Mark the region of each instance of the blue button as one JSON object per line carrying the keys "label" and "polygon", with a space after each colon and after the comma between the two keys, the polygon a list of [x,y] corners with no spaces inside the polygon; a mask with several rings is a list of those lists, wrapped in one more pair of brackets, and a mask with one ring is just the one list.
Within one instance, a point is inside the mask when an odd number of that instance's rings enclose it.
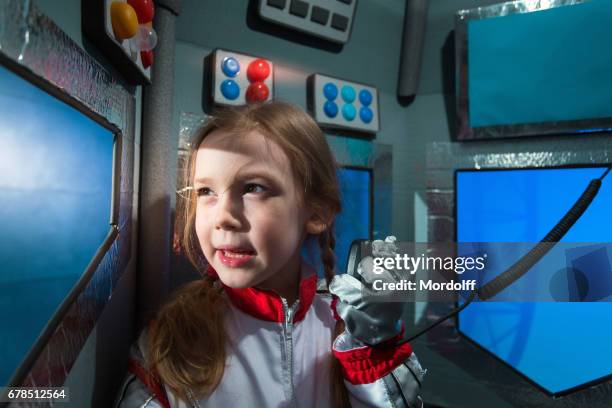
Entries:
{"label": "blue button", "polygon": [[333,118],[338,114],[338,108],[337,104],[331,101],[326,101],[324,105],[324,112],[328,117]]}
{"label": "blue button", "polygon": [[324,95],[328,100],[332,101],[337,97],[338,93],[338,89],[336,85],[330,82],[329,82],[324,85],[323,90]]}
{"label": "blue button", "polygon": [[371,92],[365,89],[360,91],[359,95],[359,99],[362,105],[367,106],[371,104],[373,98]]}
{"label": "blue button", "polygon": [[342,109],[342,114],[344,118],[348,121],[350,121],[354,120],[356,115],[356,111],[355,107],[351,104],[345,104]]}
{"label": "blue button", "polygon": [[226,57],[223,59],[222,66],[222,70],[225,75],[232,78],[236,76],[239,73],[240,69],[240,65],[238,61],[234,58],[232,57]]}
{"label": "blue button", "polygon": [[360,112],[360,117],[363,122],[367,124],[371,122],[373,118],[373,111],[368,107],[361,107]]}
{"label": "blue button", "polygon": [[221,92],[225,98],[230,100],[234,100],[238,97],[240,93],[240,89],[238,84],[233,80],[225,80],[221,83],[220,88]]}
{"label": "blue button", "polygon": [[351,103],[355,100],[356,94],[355,90],[352,86],[346,85],[344,87],[343,85],[341,92],[342,98],[345,102],[350,103]]}

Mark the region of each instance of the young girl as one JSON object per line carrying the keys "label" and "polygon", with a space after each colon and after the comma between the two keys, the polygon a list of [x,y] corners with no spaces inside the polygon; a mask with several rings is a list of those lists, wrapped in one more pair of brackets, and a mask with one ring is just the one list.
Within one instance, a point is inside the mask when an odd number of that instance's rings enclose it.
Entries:
{"label": "young girl", "polygon": [[[197,134],[187,173],[192,194],[187,205],[183,245],[190,260],[205,276],[180,288],[159,311],[132,349],[128,375],[119,398],[119,407],[340,407],[344,406],[421,407],[418,393],[423,373],[409,344],[395,345],[403,333],[394,332],[391,337],[361,339],[352,335],[365,329],[353,330],[367,310],[349,286],[348,275],[335,281],[335,297],[327,289],[334,276],[334,246],[333,221],[340,208],[335,161],[324,136],[314,121],[302,110],[289,104],[274,102],[226,110],[207,123]],[[302,245],[313,238],[318,241],[326,278],[317,285],[317,274],[300,256]],[[373,318],[364,320],[370,323],[386,319]]]}

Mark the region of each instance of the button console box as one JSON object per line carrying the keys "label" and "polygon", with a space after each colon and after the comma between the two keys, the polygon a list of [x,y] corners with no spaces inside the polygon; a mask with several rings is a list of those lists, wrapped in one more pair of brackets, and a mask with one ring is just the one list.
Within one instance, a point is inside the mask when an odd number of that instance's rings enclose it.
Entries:
{"label": "button console box", "polygon": [[272,62],[266,59],[221,49],[216,49],[211,59],[211,66],[212,77],[211,86],[212,100],[215,105],[242,105],[254,102],[265,102],[273,99],[273,77],[274,66]]}
{"label": "button console box", "polygon": [[262,19],[271,22],[340,44],[348,43],[356,7],[357,0],[259,0],[258,13]]}
{"label": "button console box", "polygon": [[367,133],[375,133],[379,131],[378,91],[376,87],[319,74],[312,74],[308,80],[309,109],[316,121],[322,128],[350,130]]}

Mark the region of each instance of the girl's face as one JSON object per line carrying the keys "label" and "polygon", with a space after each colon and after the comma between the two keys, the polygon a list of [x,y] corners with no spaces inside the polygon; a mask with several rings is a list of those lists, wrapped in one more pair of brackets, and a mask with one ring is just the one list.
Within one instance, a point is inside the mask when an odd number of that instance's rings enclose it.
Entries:
{"label": "girl's face", "polygon": [[280,294],[297,283],[300,261],[300,247],[306,235],[309,213],[303,204],[299,187],[295,181],[288,158],[277,144],[267,140],[256,130],[241,137],[220,130],[216,130],[207,135],[198,149],[195,164],[194,187],[198,195],[195,222],[197,236],[205,257],[217,272],[222,282],[230,287],[239,288],[255,286],[275,290]]}

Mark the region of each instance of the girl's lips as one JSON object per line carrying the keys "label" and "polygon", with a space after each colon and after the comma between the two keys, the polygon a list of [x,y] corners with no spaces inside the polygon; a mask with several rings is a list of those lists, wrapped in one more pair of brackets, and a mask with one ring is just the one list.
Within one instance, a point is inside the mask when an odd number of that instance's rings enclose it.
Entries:
{"label": "girl's lips", "polygon": [[237,267],[241,266],[255,257],[255,254],[252,252],[234,252],[230,250],[224,249],[217,249],[217,253],[221,262],[225,265],[231,267]]}

